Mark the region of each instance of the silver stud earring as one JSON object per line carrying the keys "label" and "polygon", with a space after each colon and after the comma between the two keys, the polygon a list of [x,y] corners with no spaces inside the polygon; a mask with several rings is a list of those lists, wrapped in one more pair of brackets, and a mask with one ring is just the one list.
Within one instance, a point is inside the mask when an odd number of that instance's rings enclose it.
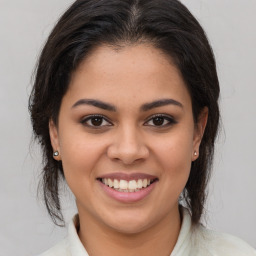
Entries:
{"label": "silver stud earring", "polygon": [[197,156],[197,152],[195,150],[194,155],[195,156]]}
{"label": "silver stud earring", "polygon": [[53,154],[54,157],[59,156],[59,152],[57,151],[56,150]]}

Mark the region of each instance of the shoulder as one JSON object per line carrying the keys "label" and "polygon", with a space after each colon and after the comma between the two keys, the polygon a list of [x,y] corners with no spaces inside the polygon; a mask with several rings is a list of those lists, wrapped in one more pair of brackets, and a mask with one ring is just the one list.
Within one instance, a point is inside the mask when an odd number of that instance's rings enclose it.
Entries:
{"label": "shoulder", "polygon": [[198,225],[194,230],[194,237],[193,241],[196,246],[198,252],[204,252],[204,255],[221,256],[256,256],[256,250],[254,249],[242,240],[236,237],[231,235],[218,232],[207,229],[201,225]]}
{"label": "shoulder", "polygon": [[37,256],[71,256],[71,255],[68,248],[68,241],[67,239],[68,238],[64,239],[58,243],[53,247],[43,253]]}

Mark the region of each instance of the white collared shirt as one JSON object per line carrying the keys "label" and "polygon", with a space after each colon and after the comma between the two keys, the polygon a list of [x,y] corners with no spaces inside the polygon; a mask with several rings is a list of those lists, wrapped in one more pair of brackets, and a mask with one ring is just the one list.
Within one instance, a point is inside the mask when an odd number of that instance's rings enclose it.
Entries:
{"label": "white collared shirt", "polygon": [[[173,251],[170,256],[256,256],[256,250],[251,247],[246,243],[240,239],[230,235],[220,233],[213,231],[207,229],[201,225],[192,225],[191,221],[191,217],[187,209],[183,209],[183,218],[182,225],[177,242],[175,246]],[[79,220],[78,215],[75,215],[73,219],[69,224],[68,229],[68,236],[52,248],[39,256],[89,256],[81,242],[77,233],[77,228],[76,228],[79,224]]]}

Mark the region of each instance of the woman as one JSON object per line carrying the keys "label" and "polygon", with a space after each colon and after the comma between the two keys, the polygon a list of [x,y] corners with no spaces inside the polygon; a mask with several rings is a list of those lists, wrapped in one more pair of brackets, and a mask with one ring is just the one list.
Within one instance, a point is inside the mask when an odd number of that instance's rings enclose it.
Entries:
{"label": "woman", "polygon": [[58,191],[59,183],[65,180],[75,196],[78,212],[70,224],[68,237],[42,255],[88,255],[92,256],[139,255],[256,255],[255,250],[239,239],[207,230],[200,223],[205,201],[205,191],[208,180],[214,149],[214,143],[218,128],[219,112],[218,104],[219,86],[213,53],[202,28],[193,16],[178,0],[81,0],[75,2],[60,19],[48,39],[39,60],[36,77],[30,100],[30,107],[33,129],[43,149],[44,155],[43,186],[45,203],[49,213],[55,223],[63,222]]}

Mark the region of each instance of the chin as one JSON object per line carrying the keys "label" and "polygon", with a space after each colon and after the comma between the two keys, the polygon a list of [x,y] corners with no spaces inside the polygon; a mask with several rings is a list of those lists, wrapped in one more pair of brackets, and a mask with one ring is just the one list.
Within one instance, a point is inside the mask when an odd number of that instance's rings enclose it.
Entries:
{"label": "chin", "polygon": [[149,226],[153,225],[153,220],[144,214],[144,216],[138,213],[132,212],[129,213],[116,215],[107,221],[107,219],[105,219],[105,223],[108,227],[117,232],[125,235],[136,234],[140,233],[148,229],[150,227]]}

